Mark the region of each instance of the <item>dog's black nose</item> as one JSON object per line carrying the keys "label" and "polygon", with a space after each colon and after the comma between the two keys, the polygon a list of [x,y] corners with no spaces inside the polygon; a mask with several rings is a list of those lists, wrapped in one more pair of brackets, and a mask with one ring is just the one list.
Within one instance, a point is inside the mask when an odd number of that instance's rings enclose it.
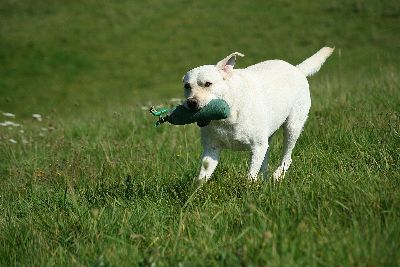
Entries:
{"label": "dog's black nose", "polygon": [[197,99],[193,98],[189,98],[188,100],[187,98],[187,106],[188,106],[190,110],[198,110],[199,108],[199,103]]}

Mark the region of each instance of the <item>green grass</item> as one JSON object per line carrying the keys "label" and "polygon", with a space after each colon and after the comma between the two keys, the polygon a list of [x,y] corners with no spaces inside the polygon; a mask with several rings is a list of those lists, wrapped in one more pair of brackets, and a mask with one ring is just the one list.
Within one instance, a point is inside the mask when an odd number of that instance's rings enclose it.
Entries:
{"label": "green grass", "polygon": [[[336,1],[323,4],[309,1],[284,1],[269,3],[262,1],[200,1],[115,1],[111,3],[95,1],[19,1],[3,0],[0,4],[0,111],[14,113],[21,127],[0,127],[0,265],[67,266],[194,266],[398,266],[400,235],[400,63],[399,43],[400,5],[395,1]],[[157,129],[153,127],[154,119],[142,107],[151,104],[171,105],[168,99],[182,96],[181,76],[193,66],[214,63],[235,50],[247,55],[238,61],[239,68],[267,59],[279,58],[297,64],[324,45],[336,46],[336,51],[310,83],[313,102],[309,119],[294,152],[293,165],[283,181],[277,184],[267,181],[252,184],[246,181],[249,154],[225,151],[213,179],[200,188],[193,179],[197,175],[201,150],[198,129],[195,125],[176,127],[165,125]],[[273,140],[269,170],[277,167],[281,155],[282,137],[280,131]],[[33,113],[43,114],[42,122],[31,119]]]}

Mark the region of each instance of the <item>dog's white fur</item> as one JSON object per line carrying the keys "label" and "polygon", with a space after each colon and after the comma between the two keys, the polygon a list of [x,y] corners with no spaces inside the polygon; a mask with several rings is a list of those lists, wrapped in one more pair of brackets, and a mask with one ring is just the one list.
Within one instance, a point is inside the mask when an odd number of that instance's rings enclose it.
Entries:
{"label": "dog's white fur", "polygon": [[[271,60],[262,62],[243,69],[233,69],[237,57],[243,55],[237,52],[233,53],[214,65],[206,65],[195,68],[186,73],[183,79],[184,84],[189,83],[191,88],[185,90],[186,101],[184,103],[187,108],[187,98],[193,98],[197,100],[201,109],[212,99],[223,99],[230,105],[230,115],[226,120],[213,121],[207,126],[201,128],[202,143],[204,148],[200,173],[198,177],[199,180],[208,180],[217,166],[220,150],[226,148],[251,151],[251,160],[249,174],[249,179],[256,180],[260,169],[266,178],[267,176],[269,139],[275,131],[283,125],[285,135],[283,157],[281,163],[273,175],[275,181],[283,178],[292,161],[291,157],[292,151],[306,121],[311,104],[309,85],[306,77],[316,73],[333,51],[333,48],[325,47],[296,67],[282,60]],[[209,87],[205,86],[206,82],[212,83]]]}

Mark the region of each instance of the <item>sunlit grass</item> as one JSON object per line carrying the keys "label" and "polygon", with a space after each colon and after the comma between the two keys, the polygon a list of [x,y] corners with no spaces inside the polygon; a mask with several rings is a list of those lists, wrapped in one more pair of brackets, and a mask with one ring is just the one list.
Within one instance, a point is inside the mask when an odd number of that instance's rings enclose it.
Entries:
{"label": "sunlit grass", "polygon": [[[100,3],[92,1],[60,3],[52,1],[3,1],[0,5],[0,213],[0,265],[131,266],[205,266],[238,265],[253,266],[394,266],[399,265],[398,246],[400,239],[400,168],[400,93],[398,39],[397,31],[399,6],[396,2],[360,1],[344,1],[320,4],[303,1],[272,3],[235,1],[229,5],[218,1],[194,2],[138,2]],[[335,45],[336,51],[316,76],[311,78],[312,110],[293,155],[293,165],[281,183],[275,185],[270,181],[247,183],[248,153],[225,151],[213,179],[201,187],[193,180],[197,175],[201,150],[198,128],[194,125],[153,127],[155,120],[146,110],[149,105],[173,106],[181,97],[181,78],[185,71],[197,65],[214,63],[234,50],[247,55],[237,63],[242,67],[266,59],[280,58],[296,64],[324,45]],[[276,168],[281,156],[282,132],[278,131],[272,142],[270,170]]]}

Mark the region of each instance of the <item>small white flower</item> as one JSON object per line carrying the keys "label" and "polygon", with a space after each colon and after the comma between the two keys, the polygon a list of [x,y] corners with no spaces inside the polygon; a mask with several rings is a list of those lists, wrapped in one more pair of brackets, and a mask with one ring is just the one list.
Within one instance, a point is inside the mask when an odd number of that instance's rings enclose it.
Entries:
{"label": "small white flower", "polygon": [[40,121],[42,121],[42,116],[39,114],[33,114],[32,117],[37,120]]}
{"label": "small white flower", "polygon": [[16,144],[17,142],[17,141],[13,139],[9,139],[10,142]]}
{"label": "small white flower", "polygon": [[7,112],[3,113],[2,112],[3,116],[8,117],[15,118],[15,115],[11,113],[5,113]]}
{"label": "small white flower", "polygon": [[22,134],[24,133],[24,130],[20,129],[22,130],[18,131]]}
{"label": "small white flower", "polygon": [[173,98],[169,99],[170,102],[175,103],[181,103],[182,101],[182,99],[178,98]]}
{"label": "small white flower", "polygon": [[13,121],[5,121],[1,123],[0,122],[0,126],[5,126],[5,127],[9,126],[18,127],[20,126],[20,124],[12,122]]}

